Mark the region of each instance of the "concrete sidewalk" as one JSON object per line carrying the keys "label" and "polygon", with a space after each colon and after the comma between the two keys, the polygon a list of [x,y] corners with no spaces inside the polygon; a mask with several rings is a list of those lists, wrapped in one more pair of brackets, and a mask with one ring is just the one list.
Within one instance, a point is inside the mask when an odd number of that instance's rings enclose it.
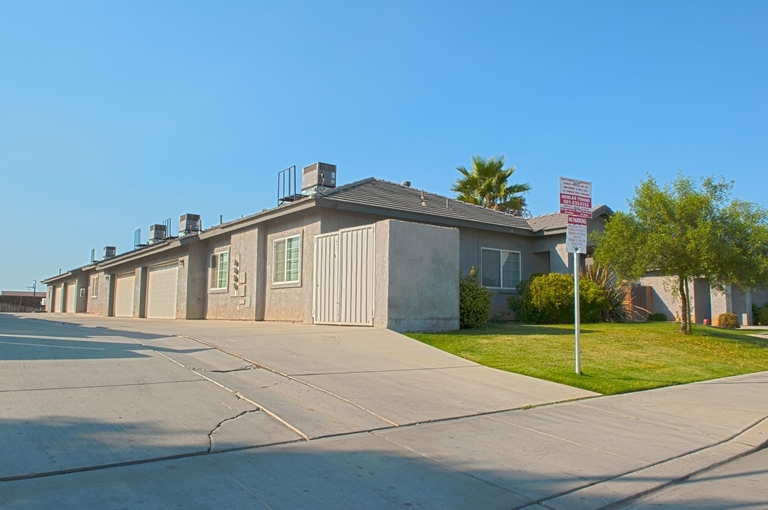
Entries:
{"label": "concrete sidewalk", "polygon": [[[5,461],[0,480],[0,508],[146,508],[171,507],[219,508],[240,505],[261,508],[380,508],[420,506],[426,508],[596,508],[636,504],[673,489],[681,479],[744,455],[743,462],[768,439],[768,372],[611,397],[593,397],[587,392],[477,366],[390,332],[363,328],[321,328],[301,325],[125,320],[72,316],[45,316],[55,321],[0,315],[0,441]],[[752,496],[744,484],[731,496],[727,480],[719,484],[718,501],[748,502]],[[750,472],[750,479],[768,483],[768,474]]]}

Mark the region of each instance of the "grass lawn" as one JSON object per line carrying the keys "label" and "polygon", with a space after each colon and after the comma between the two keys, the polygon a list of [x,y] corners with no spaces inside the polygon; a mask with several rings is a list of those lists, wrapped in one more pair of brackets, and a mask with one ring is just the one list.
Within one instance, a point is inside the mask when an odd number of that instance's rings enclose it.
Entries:
{"label": "grass lawn", "polygon": [[768,340],[752,337],[747,333],[765,333],[760,331],[725,330],[704,326],[694,326],[694,334],[687,336],[679,334],[679,324],[667,322],[625,324],[583,324],[581,334],[581,376],[574,372],[574,338],[573,325],[490,324],[487,328],[441,333],[408,333],[409,337],[486,366],[565,384],[605,394],[614,394],[768,370]]}

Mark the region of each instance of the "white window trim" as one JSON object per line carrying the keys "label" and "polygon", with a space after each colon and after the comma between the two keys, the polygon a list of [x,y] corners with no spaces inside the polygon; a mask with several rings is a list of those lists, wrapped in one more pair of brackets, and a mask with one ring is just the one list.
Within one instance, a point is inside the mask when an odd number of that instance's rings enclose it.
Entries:
{"label": "white window trim", "polygon": [[495,287],[485,286],[489,289],[512,291],[517,291],[517,284],[511,287],[504,287],[503,274],[503,269],[501,253],[504,252],[518,254],[518,269],[519,279],[518,284],[522,279],[522,255],[519,251],[494,248],[489,248],[481,247],[480,266],[481,269],[480,274],[480,282],[483,283],[483,272],[484,268],[482,262],[483,258],[482,253],[484,251],[492,251],[499,252],[499,277],[502,287]]}
{"label": "white window trim", "polygon": [[[229,255],[229,248],[213,252],[209,258],[209,290],[216,292],[224,292],[228,290],[230,268],[231,261]],[[224,286],[220,287],[218,285],[218,273],[222,254],[227,254],[227,270],[225,276],[225,281]],[[210,262],[213,257],[216,257],[216,268],[210,267]]]}
{"label": "white window trim", "polygon": [[[301,284],[302,268],[302,235],[300,234],[293,235],[273,240],[272,261],[272,285],[279,286],[297,286]],[[287,246],[287,240],[296,238],[299,240],[298,261],[298,269],[297,280],[292,280],[276,281],[276,261],[275,256],[277,242],[285,241]],[[286,258],[285,270],[287,273],[287,260]],[[288,251],[286,248],[285,253],[287,258]]]}
{"label": "white window trim", "polygon": [[98,298],[98,294],[99,276],[94,274],[91,278],[91,298]]}

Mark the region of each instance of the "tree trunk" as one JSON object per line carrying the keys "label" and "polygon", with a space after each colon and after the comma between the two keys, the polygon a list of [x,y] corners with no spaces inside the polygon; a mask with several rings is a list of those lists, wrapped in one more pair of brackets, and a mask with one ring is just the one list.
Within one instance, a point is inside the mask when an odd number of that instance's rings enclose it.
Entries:
{"label": "tree trunk", "polygon": [[686,287],[685,283],[687,279],[683,275],[678,276],[679,292],[680,297],[681,301],[681,320],[680,333],[684,334],[688,334],[688,299],[686,291]]}

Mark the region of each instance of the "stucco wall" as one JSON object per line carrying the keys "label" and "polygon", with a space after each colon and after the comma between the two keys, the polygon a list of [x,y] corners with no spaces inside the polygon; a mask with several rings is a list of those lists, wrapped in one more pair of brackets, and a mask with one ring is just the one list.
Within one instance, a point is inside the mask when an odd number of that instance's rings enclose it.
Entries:
{"label": "stucco wall", "polygon": [[[392,220],[376,222],[377,265],[384,265],[376,275],[387,278],[376,282],[377,289],[386,285],[386,327],[398,331],[454,330],[459,328],[459,256],[460,237],[458,229]],[[386,239],[385,247],[379,245],[379,239]],[[386,253],[386,257],[380,257],[378,253]]]}
{"label": "stucco wall", "polygon": [[[313,246],[314,236],[320,234],[320,223],[318,215],[312,212],[303,212],[292,216],[271,220],[268,224],[268,230],[266,236],[266,259],[264,320],[277,321],[290,321],[312,323]],[[289,283],[273,283],[274,251],[274,241],[299,234],[301,241],[300,281]]]}
{"label": "stucco wall", "polygon": [[[110,280],[106,278],[107,274],[103,271],[88,271],[88,287],[87,294],[86,313],[104,316],[107,316],[109,289]],[[93,297],[93,277],[98,276],[98,285],[96,297]]]}
{"label": "stucco wall", "polygon": [[[460,265],[461,273],[465,275],[474,267],[479,273],[481,269],[481,248],[499,249],[520,252],[521,270],[521,280],[529,278],[532,272],[533,265],[532,249],[533,239],[516,235],[481,231],[464,227],[460,232]],[[512,318],[513,316],[507,302],[509,296],[518,294],[517,289],[490,289],[494,294],[493,300],[492,315],[501,318]]]}
{"label": "stucco wall", "polygon": [[640,279],[640,285],[648,286],[652,288],[652,309],[653,313],[664,313],[669,320],[675,320],[676,316],[680,308],[680,301],[673,293],[669,284],[665,289],[665,277],[659,276],[647,276]]}
{"label": "stucco wall", "polygon": [[[202,271],[205,276],[206,301],[205,314],[205,319],[225,319],[229,318],[229,313],[231,297],[229,296],[233,293],[232,270],[234,255],[232,251],[230,235],[222,235],[207,240],[205,263]],[[225,251],[229,252],[228,267],[229,272],[227,280],[227,287],[223,289],[212,289],[213,282],[209,265],[210,257],[215,253],[220,253]]]}

